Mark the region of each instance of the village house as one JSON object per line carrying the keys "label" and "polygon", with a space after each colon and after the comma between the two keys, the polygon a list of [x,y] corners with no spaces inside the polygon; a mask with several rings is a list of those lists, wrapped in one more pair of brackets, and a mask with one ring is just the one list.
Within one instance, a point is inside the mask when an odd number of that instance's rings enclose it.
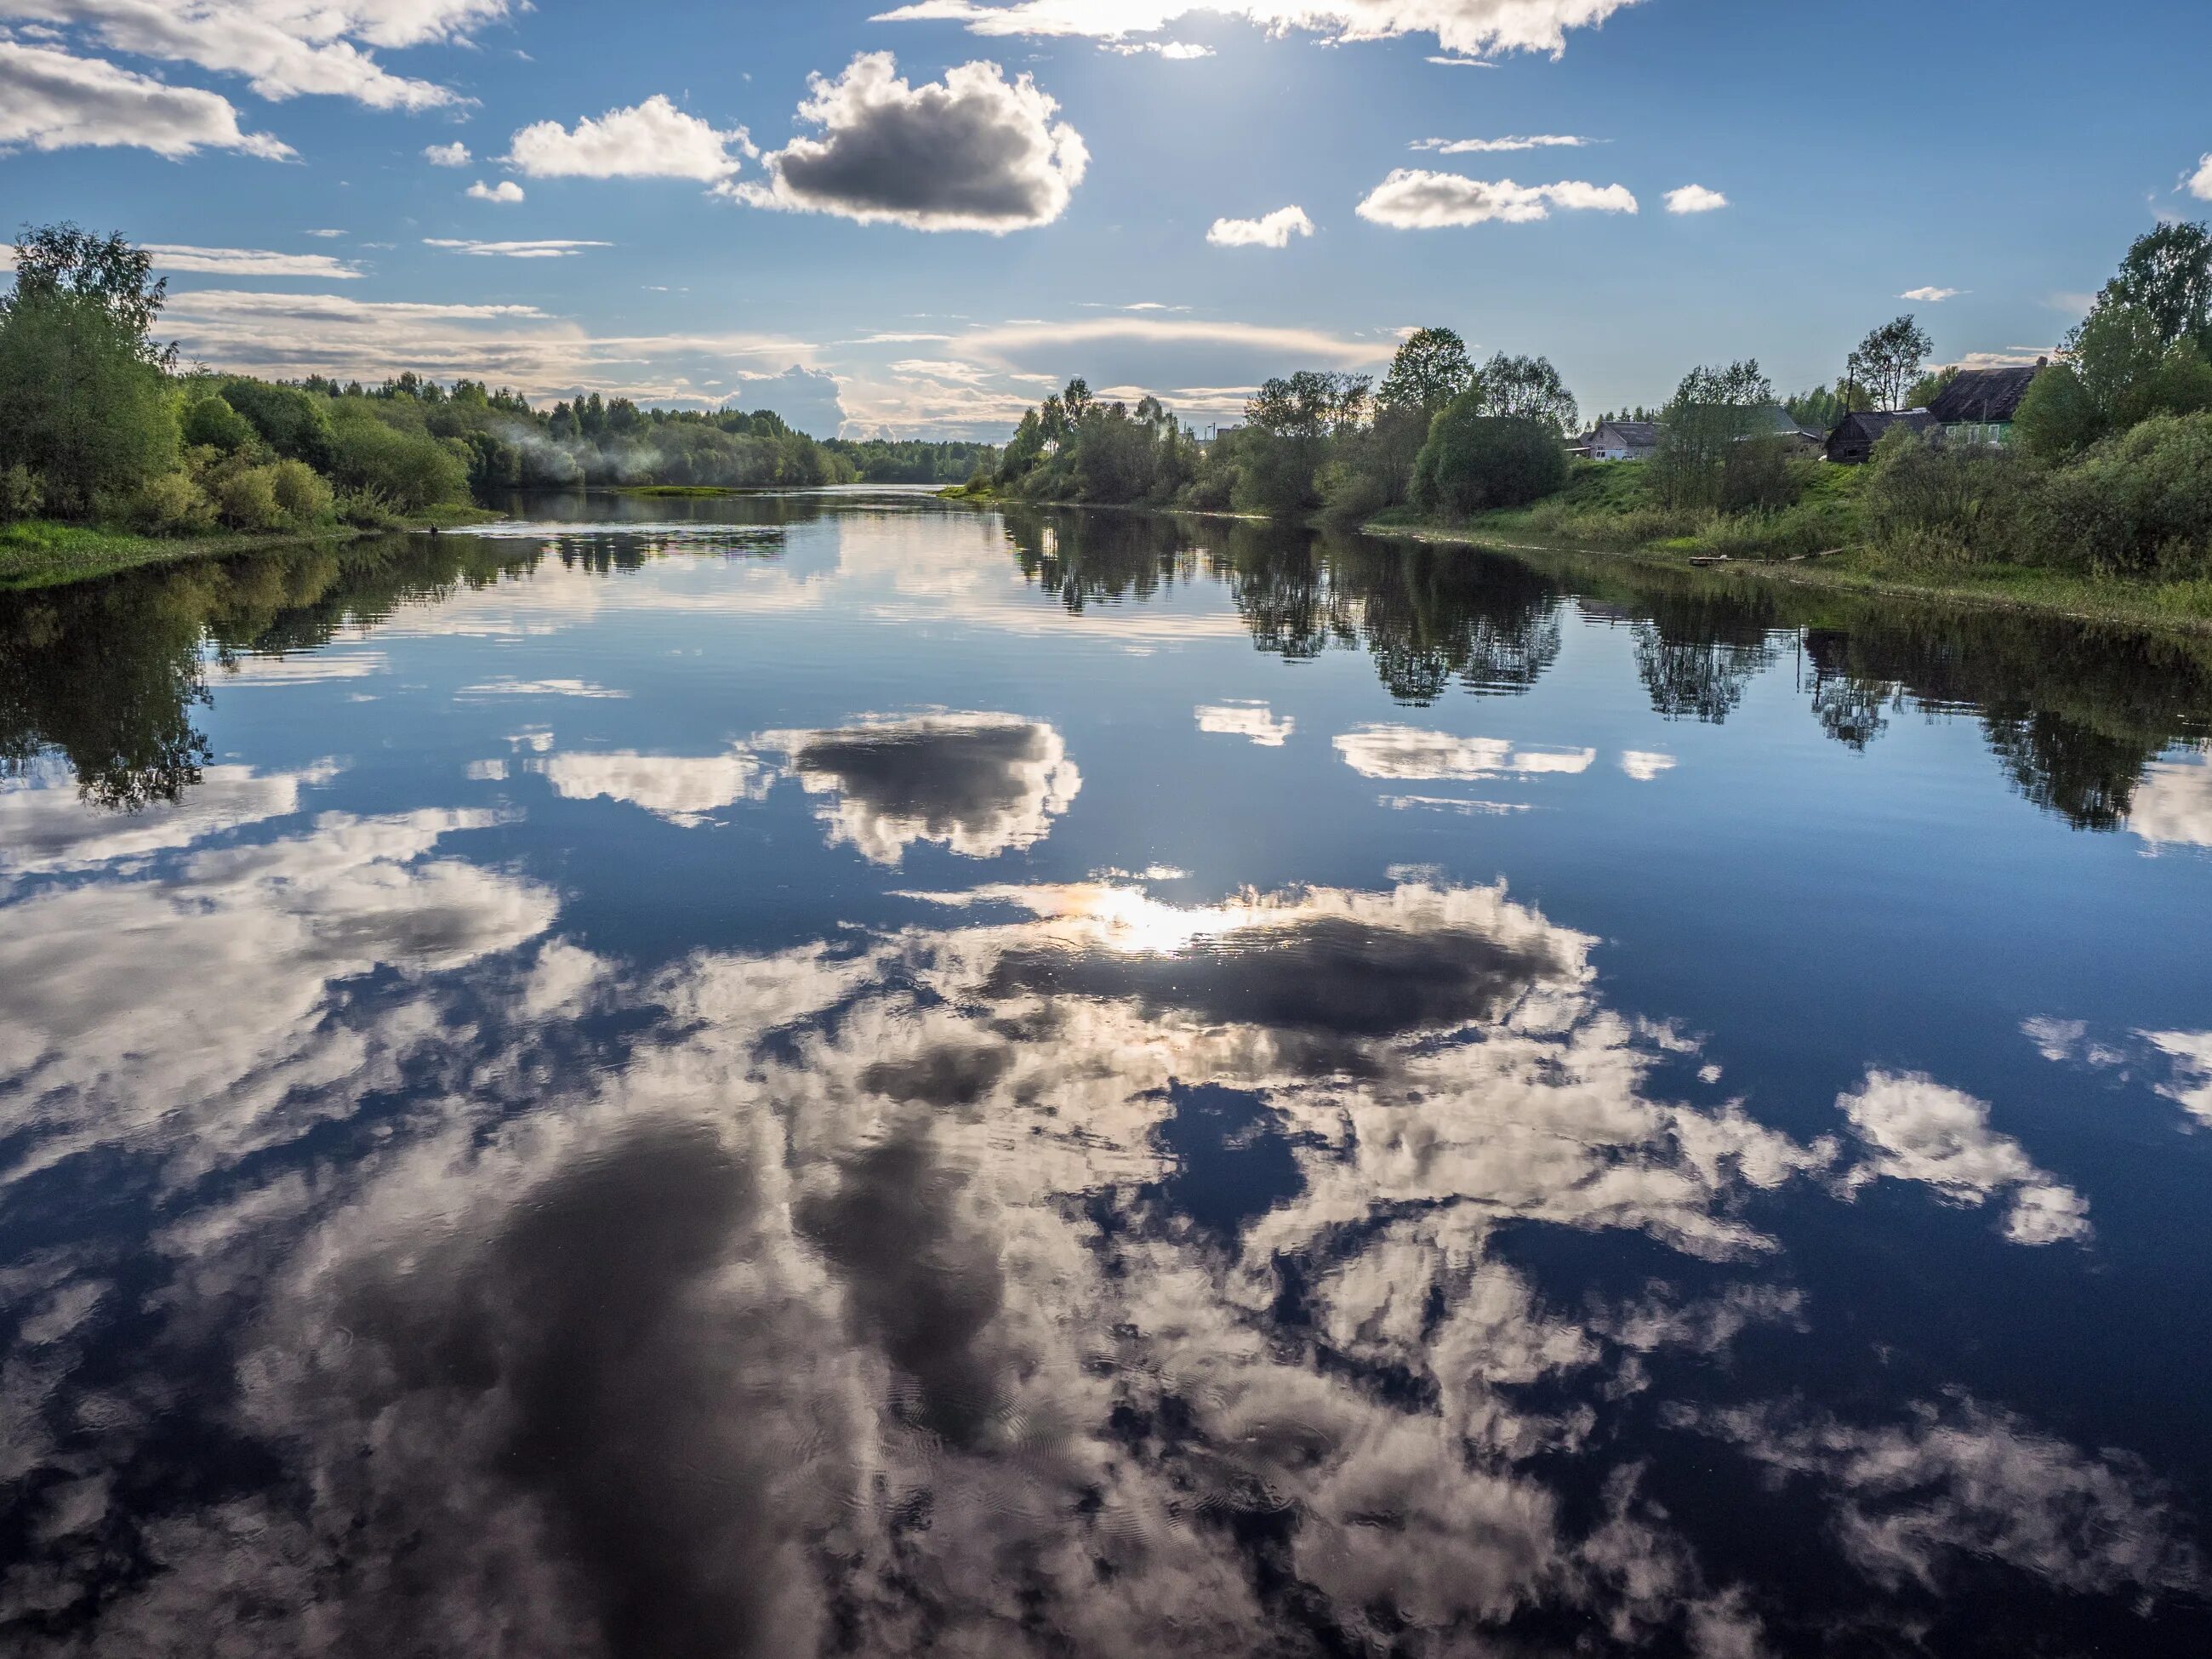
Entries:
{"label": "village house", "polygon": [[1601,422],[1579,447],[1593,459],[1603,461],[1648,461],[1656,453],[1659,443],[1659,428],[1655,422],[1623,420]]}
{"label": "village house", "polygon": [[2039,357],[2033,366],[1962,370],[1929,405],[1928,411],[1950,441],[1999,446],[2008,443],[2017,413],[2034,379],[2048,363]]}
{"label": "village house", "polygon": [[1870,459],[1875,447],[1891,428],[1901,425],[1923,436],[1942,428],[1935,416],[1926,409],[1901,411],[1862,411],[1847,414],[1827,437],[1824,452],[1827,461],[1845,465],[1862,465]]}

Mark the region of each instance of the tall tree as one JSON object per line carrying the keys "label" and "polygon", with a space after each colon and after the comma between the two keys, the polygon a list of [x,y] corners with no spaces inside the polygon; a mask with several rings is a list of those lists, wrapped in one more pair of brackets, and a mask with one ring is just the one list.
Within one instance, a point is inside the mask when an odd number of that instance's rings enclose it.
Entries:
{"label": "tall tree", "polygon": [[1713,507],[1720,502],[1726,469],[1733,450],[1760,433],[1761,412],[1775,402],[1771,386],[1754,358],[1720,367],[1698,367],[1687,374],[1660,416],[1660,447],[1653,462],[1655,481],[1668,506]]}
{"label": "tall tree", "polygon": [[1379,411],[1418,410],[1425,419],[1434,416],[1469,386],[1476,372],[1462,340],[1455,331],[1443,327],[1423,327],[1402,342],[1376,397]]}
{"label": "tall tree", "polygon": [[1863,388],[1875,410],[1888,410],[1899,408],[1906,392],[1920,377],[1923,364],[1934,349],[1931,339],[1910,313],[1872,331],[1847,357],[1845,377],[1848,384]]}
{"label": "tall tree", "polygon": [[1500,352],[1487,362],[1475,375],[1474,382],[1483,416],[1533,422],[1563,437],[1575,429],[1579,406],[1552,363],[1546,357],[1510,356]]}
{"label": "tall tree", "polygon": [[2124,305],[2141,309],[2153,320],[2160,348],[2169,348],[2185,340],[2193,341],[2208,357],[2212,357],[2212,230],[2199,223],[2165,223],[2137,239],[2099,298],[2099,306]]}

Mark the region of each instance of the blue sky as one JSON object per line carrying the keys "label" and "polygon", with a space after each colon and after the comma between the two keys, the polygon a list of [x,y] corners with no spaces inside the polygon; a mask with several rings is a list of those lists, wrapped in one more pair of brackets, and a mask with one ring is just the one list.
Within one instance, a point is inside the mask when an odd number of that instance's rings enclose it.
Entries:
{"label": "blue sky", "polygon": [[[2170,0],[2091,9],[2073,0],[1866,0],[1850,8],[1771,0],[1235,0],[1185,13],[1176,0],[924,0],[900,16],[875,3],[656,0],[625,7],[514,0],[0,0],[0,193],[10,221],[71,217],[161,248],[175,295],[167,331],[213,365],[280,374],[481,373],[542,399],[590,386],[652,401],[777,406],[811,430],[994,436],[1057,380],[1157,392],[1198,424],[1231,415],[1245,387],[1292,368],[1379,368],[1405,328],[1447,323],[1479,350],[1543,351],[1559,364],[1586,409],[1659,401],[1693,362],[1755,355],[1784,390],[1832,379],[1851,343],[1901,308],[1917,311],[1946,362],[2047,350],[2138,234],[2163,215],[2212,216],[2212,7]],[[1706,211],[1670,210],[1686,186]]]}

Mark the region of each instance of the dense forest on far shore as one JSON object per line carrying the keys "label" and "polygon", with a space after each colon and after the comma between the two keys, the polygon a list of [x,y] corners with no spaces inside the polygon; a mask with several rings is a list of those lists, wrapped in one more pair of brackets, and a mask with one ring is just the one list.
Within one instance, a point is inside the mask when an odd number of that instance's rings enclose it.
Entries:
{"label": "dense forest on far shore", "polygon": [[26,230],[17,246],[15,289],[0,301],[0,538],[37,543],[36,520],[163,538],[287,532],[435,520],[517,489],[585,486],[802,487],[863,482],[945,484],[995,465],[995,451],[980,443],[817,440],[793,430],[773,411],[653,410],[596,393],[540,412],[519,395],[465,379],[449,387],[407,372],[373,387],[315,378],[290,384],[179,368],[175,349],[157,341],[167,281],[152,278],[150,256],[117,234],[97,236],[66,224]]}

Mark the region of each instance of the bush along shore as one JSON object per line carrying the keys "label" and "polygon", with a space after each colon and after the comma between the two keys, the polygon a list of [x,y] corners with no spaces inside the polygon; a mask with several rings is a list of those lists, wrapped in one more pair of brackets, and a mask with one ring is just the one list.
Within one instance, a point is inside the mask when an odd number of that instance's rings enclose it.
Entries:
{"label": "bush along shore", "polygon": [[[1656,563],[1717,563],[1808,584],[1917,593],[2195,628],[2212,625],[2212,232],[2175,223],[2140,238],[2053,364],[2038,366],[2008,419],[1946,422],[1930,413],[1959,371],[1927,369],[1928,337],[1908,315],[1869,331],[1837,385],[1780,398],[1754,360],[1692,369],[1662,408],[1633,412],[1649,441],[1633,459],[1589,459],[1577,402],[1547,358],[1499,355],[1478,365],[1449,329],[1424,328],[1406,339],[1379,386],[1365,377],[1309,371],[1268,381],[1245,405],[1243,422],[1202,441],[1151,397],[1131,407],[1097,399],[1080,380],[1029,412],[996,462],[948,496],[1249,514],[1364,526],[1379,534],[1615,553]],[[1820,436],[1852,416],[1877,437],[1861,465],[1824,459]]]}

